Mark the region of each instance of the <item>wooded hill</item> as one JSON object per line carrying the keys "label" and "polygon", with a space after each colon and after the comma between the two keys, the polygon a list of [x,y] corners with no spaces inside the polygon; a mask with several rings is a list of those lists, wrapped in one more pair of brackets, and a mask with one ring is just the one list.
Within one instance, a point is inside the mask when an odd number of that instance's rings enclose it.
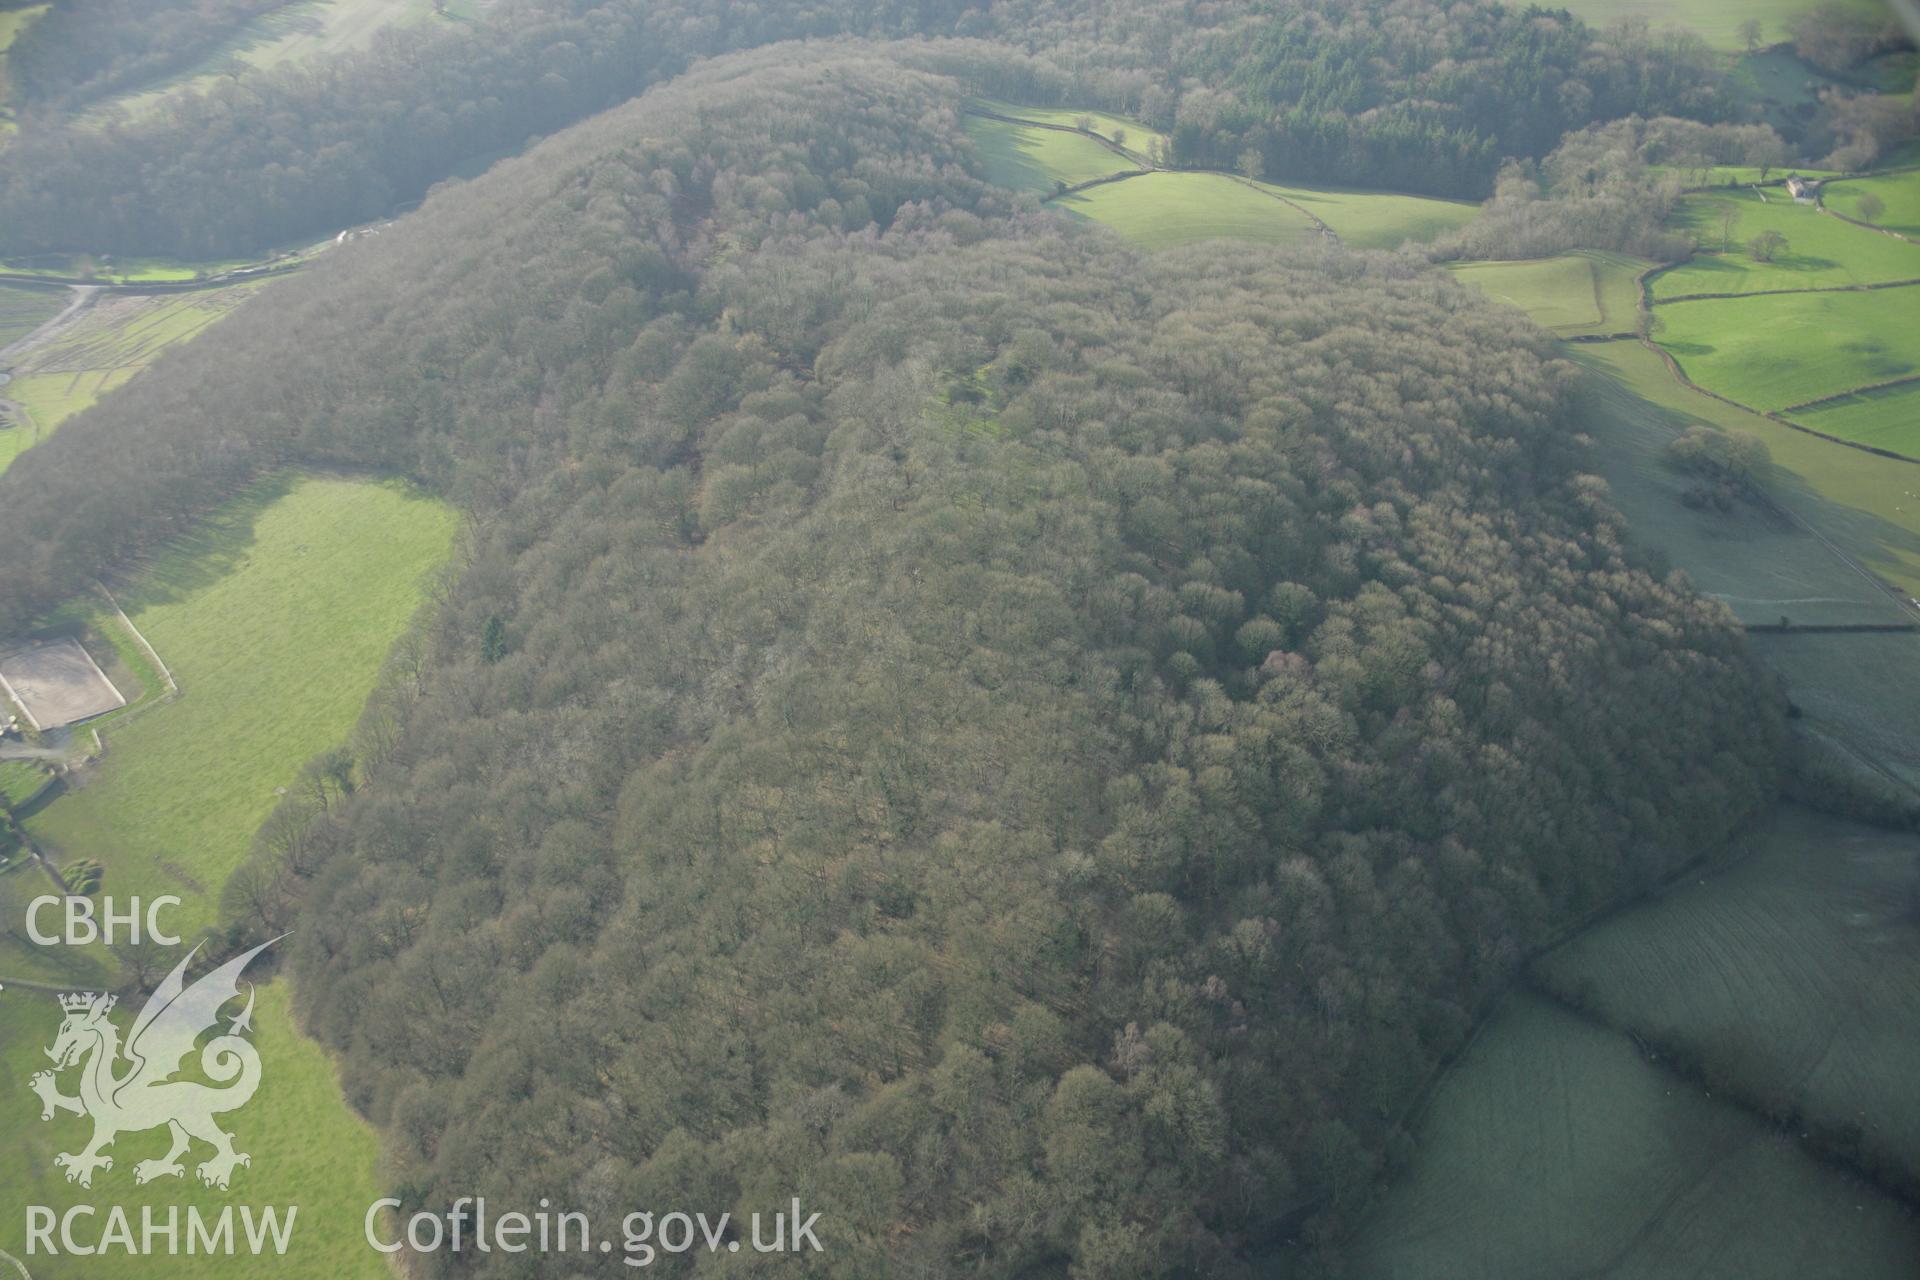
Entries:
{"label": "wooded hill", "polygon": [[[764,0],[715,5],[682,0],[517,0],[494,7],[485,23],[433,23],[381,33],[370,49],[306,66],[288,66],[174,96],[133,121],[95,125],[38,121],[0,153],[0,255],[56,251],[224,258],[382,217],[459,170],[625,100],[702,58],[782,40],[839,35],[977,37],[997,44],[930,55],[971,60],[1000,96],[1106,105],[1171,132],[1175,164],[1241,168],[1250,155],[1269,173],[1353,183],[1368,175],[1406,190],[1451,196],[1486,195],[1502,157],[1545,155],[1566,131],[1632,113],[1717,118],[1727,110],[1717,65],[1696,39],[1629,29],[1602,34],[1563,11],[1418,0],[1313,0],[1276,13],[1202,9],[1168,0],[1105,3],[1090,30],[1083,6],[1063,0],[1015,4],[978,0],[843,0],[801,7]],[[67,60],[88,65],[115,56],[104,28],[92,43],[74,31]]]}
{"label": "wooded hill", "polygon": [[[1539,330],[1409,260],[1218,246],[1149,257],[1007,202],[967,172],[957,85],[860,46],[731,57],[564,134],[280,285],[43,444],[0,477],[0,611],[23,618],[168,534],[245,478],[288,462],[400,470],[458,499],[473,519],[463,563],[362,726],[357,792],[294,796],[229,895],[243,932],[294,928],[296,990],[311,1028],[340,1053],[350,1098],[383,1128],[408,1207],[552,1200],[612,1218],[639,1204],[771,1210],[793,1193],[824,1212],[822,1274],[1145,1274],[1238,1267],[1297,1208],[1324,1234],[1361,1203],[1423,1081],[1520,957],[1559,927],[1718,845],[1771,794],[1780,718],[1726,611],[1629,563],[1618,522],[1563,427],[1570,376]],[[508,1274],[510,1255],[466,1255],[475,1274]]]}

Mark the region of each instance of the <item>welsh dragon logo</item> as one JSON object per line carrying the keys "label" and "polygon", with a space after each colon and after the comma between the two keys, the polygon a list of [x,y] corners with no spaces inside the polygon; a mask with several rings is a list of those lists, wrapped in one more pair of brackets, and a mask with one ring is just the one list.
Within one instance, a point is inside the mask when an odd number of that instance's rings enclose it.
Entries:
{"label": "welsh dragon logo", "polygon": [[[185,1174],[181,1160],[196,1139],[212,1146],[215,1153],[195,1170],[202,1183],[225,1190],[236,1166],[252,1164],[213,1119],[248,1103],[262,1079],[259,1055],[243,1033],[252,1029],[253,989],[248,983],[246,1007],[228,1020],[227,1029],[199,1048],[199,1070],[217,1085],[176,1078],[203,1033],[215,1027],[222,1007],[240,995],[239,974],[271,941],[245,952],[192,984],[184,978],[198,945],[149,996],[122,1044],[118,1029],[108,1016],[117,998],[104,993],[76,993],[59,997],[65,1017],[53,1046],[46,1051],[55,1068],[35,1074],[28,1084],[43,1102],[42,1121],[62,1111],[92,1118],[95,1126],[91,1141],[79,1152],[56,1154],[54,1161],[69,1181],[90,1188],[95,1170],[112,1170],[112,1158],[102,1153],[121,1134],[167,1126],[172,1144],[164,1157],[139,1161],[133,1169],[136,1184]],[[78,1066],[80,1073],[78,1096],[60,1094],[56,1076]]]}

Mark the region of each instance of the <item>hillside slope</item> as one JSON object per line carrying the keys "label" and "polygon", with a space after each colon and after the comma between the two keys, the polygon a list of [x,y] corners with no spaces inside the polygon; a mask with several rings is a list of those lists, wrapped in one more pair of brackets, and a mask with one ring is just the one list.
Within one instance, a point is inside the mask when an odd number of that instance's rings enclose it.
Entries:
{"label": "hillside slope", "polygon": [[381,1126],[410,1203],[551,1198],[609,1218],[638,1204],[767,1211],[796,1194],[818,1210],[835,1275],[971,1260],[982,1272],[1231,1264],[1302,1204],[1334,1223],[1360,1201],[1412,1098],[1483,999],[1550,931],[1724,840],[1768,795],[1780,725],[1727,612],[1628,563],[1617,523],[1560,428],[1569,374],[1538,329],[1411,262],[1326,249],[1130,252],[1109,235],[1022,213],[962,167],[961,87],[858,47],[730,58],[558,137],[247,303],[243,314],[144,374],[141,404],[110,395],[0,477],[0,539],[27,549],[0,566],[0,607],[28,614],[265,468],[291,461],[401,469],[459,499],[474,521],[463,570],[361,730],[359,794],[325,813],[296,796],[254,856],[288,891],[256,928],[295,923],[295,988],[308,1025],[340,1052],[350,1098]]}

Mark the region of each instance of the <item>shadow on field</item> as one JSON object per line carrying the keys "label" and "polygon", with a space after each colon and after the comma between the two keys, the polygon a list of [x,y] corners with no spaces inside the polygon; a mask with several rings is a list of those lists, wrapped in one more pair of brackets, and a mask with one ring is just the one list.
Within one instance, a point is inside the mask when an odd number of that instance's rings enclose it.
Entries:
{"label": "shadow on field", "polygon": [[131,616],[147,606],[176,602],[227,577],[250,560],[258,519],[267,508],[290,492],[299,477],[292,473],[284,473],[256,482],[197,525],[193,531],[165,544],[139,572],[139,587],[123,597],[122,606]]}

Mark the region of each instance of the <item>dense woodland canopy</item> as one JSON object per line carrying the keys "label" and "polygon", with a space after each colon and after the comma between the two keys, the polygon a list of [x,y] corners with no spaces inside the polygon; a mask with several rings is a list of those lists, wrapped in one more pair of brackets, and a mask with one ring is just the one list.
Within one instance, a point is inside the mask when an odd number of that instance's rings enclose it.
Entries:
{"label": "dense woodland canopy", "polygon": [[1355,175],[1381,175],[1386,185],[1443,196],[1483,197],[1503,158],[1544,156],[1567,131],[1633,114],[1716,119],[1727,113],[1714,56],[1696,37],[1673,31],[1652,34],[1643,26],[1621,26],[1603,34],[1562,10],[1500,5],[1290,0],[1261,8],[1246,28],[1224,33],[1201,52],[1191,67],[1212,90],[1183,96],[1172,141],[1180,163],[1233,167],[1250,151],[1264,173],[1308,180],[1355,181]]}
{"label": "dense woodland canopy", "polygon": [[973,57],[985,87],[1125,109],[1172,133],[1175,164],[1243,168],[1250,154],[1269,176],[1368,182],[1448,196],[1485,196],[1504,158],[1544,156],[1564,132],[1632,113],[1717,119],[1727,111],[1713,58],[1696,39],[1628,25],[1602,33],[1564,12],[1455,0],[1312,0],[1267,10],[1158,0],[1125,0],[1091,10],[1070,0],[829,0],[806,6],[763,0],[715,4],[685,0],[505,0],[484,24],[442,21],[382,33],[368,51],[226,80],[105,128],[41,121],[0,153],[0,253],[75,251],[220,257],[312,236],[384,215],[466,164],[490,158],[627,98],[704,57],[784,39],[844,35],[981,38],[1003,46],[997,58]]}
{"label": "dense woodland canopy", "polygon": [[[812,47],[730,57],[548,142],[262,296],[20,460],[0,479],[0,611],[24,617],[180,525],[252,474],[292,462],[398,469],[459,499],[474,519],[463,559],[360,729],[358,789],[299,788],[228,894],[239,931],[296,929],[296,991],[310,1027],[340,1053],[350,1098],[380,1125],[410,1205],[553,1200],[614,1218],[636,1205],[822,1209],[825,1274],[1139,1275],[1238,1266],[1288,1222],[1324,1237],[1359,1206],[1423,1080],[1522,956],[1555,930],[1722,842],[1772,794],[1780,716],[1727,613],[1629,560],[1618,521],[1565,426],[1571,373],[1527,322],[1403,258],[1235,246],[1139,257],[1108,236],[1016,207],[968,173],[957,83],[895,62],[884,47]],[[498,1253],[459,1264],[508,1275]]]}
{"label": "dense woodland canopy", "polygon": [[1770,173],[1791,154],[1781,135],[1768,125],[1710,125],[1682,118],[1633,116],[1569,133],[1541,163],[1514,161],[1504,167],[1480,218],[1429,246],[1437,259],[1521,259],[1546,257],[1578,248],[1613,250],[1663,262],[1685,257],[1692,249],[1691,240],[1668,220],[1685,189],[1699,186],[1719,165],[1751,166]]}

